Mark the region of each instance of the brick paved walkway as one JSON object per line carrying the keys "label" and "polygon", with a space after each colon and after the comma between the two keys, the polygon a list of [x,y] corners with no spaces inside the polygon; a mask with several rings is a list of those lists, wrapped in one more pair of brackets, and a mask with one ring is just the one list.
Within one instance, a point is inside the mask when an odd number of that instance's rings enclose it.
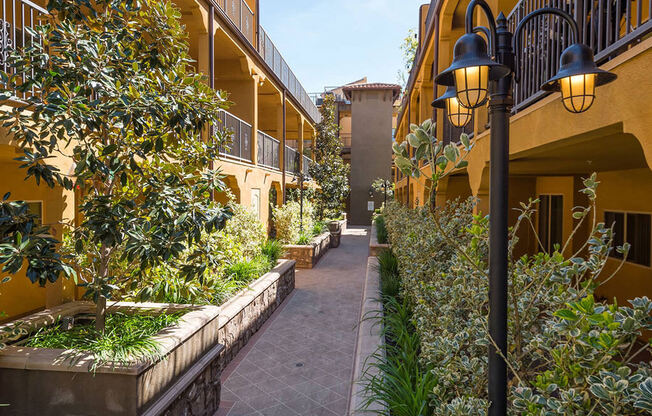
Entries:
{"label": "brick paved walkway", "polygon": [[368,252],[369,233],[367,228],[349,228],[344,234],[339,248],[331,249],[313,270],[296,270],[296,289],[223,373],[222,406],[217,416],[346,416],[350,394],[357,333]]}

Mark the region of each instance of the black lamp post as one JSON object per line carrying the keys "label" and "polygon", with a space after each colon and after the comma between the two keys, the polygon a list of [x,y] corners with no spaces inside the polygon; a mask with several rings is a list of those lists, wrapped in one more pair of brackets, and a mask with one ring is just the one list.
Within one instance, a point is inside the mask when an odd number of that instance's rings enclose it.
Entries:
{"label": "black lamp post", "polygon": [[[469,109],[480,107],[488,100],[490,115],[490,208],[489,267],[489,333],[493,341],[489,348],[489,371],[488,390],[490,403],[489,416],[505,416],[507,412],[507,367],[503,357],[507,357],[508,308],[508,197],[509,159],[509,116],[513,102],[512,76],[518,77],[515,52],[520,49],[520,33],[525,24],[539,15],[555,15],[565,20],[570,27],[574,43],[563,52],[560,59],[560,68],[557,75],[540,87],[547,91],[561,91],[563,104],[571,112],[578,113],[588,110],[594,100],[595,87],[615,80],[616,75],[602,70],[595,65],[593,51],[585,45],[579,44],[579,32],[577,24],[569,14],[559,9],[547,7],[532,12],[523,18],[512,34],[507,27],[507,20],[502,11],[495,20],[491,10],[485,0],[471,0],[466,12],[465,28],[466,32],[455,44],[453,61],[450,67],[438,75],[435,80],[438,84],[453,87],[460,105]],[[477,5],[483,10],[489,23],[489,40],[492,47],[490,57],[485,40],[475,32],[487,32],[473,27],[473,13]],[[460,116],[457,121],[464,121]]]}

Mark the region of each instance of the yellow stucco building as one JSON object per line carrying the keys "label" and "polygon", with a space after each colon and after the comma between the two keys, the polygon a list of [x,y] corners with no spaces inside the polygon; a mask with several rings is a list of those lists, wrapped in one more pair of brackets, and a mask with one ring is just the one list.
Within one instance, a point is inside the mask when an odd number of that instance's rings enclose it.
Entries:
{"label": "yellow stucco building", "polygon": [[[233,131],[233,144],[224,149],[221,160],[216,161],[237,201],[257,212],[262,222],[269,225],[270,204],[283,204],[286,188],[297,186],[297,173],[308,169],[316,124],[320,119],[319,111],[260,23],[259,0],[173,0],[181,11],[183,23],[186,27],[191,55],[198,71],[206,75],[207,80],[214,88],[226,91],[233,106],[222,114],[224,127]],[[0,132],[0,180],[2,192],[11,192],[11,199],[31,201],[33,210],[40,213],[43,223],[53,226],[56,236],[60,236],[63,223],[74,221],[76,201],[74,193],[58,188],[37,187],[32,181],[24,181],[25,173],[14,160],[20,152],[5,132]],[[0,311],[6,312],[8,319],[75,299],[78,294],[72,282],[62,279],[43,288],[31,284],[24,276],[19,275],[0,287]],[[15,45],[19,45],[25,27],[32,26],[47,12],[43,7],[47,1],[14,0],[0,4],[0,15],[4,30],[0,44],[0,56]],[[72,173],[72,167],[61,163],[61,170]]]}
{"label": "yellow stucco building", "polygon": [[[509,199],[511,207],[516,208],[520,202],[539,196],[541,201],[535,224],[546,248],[569,238],[576,223],[570,209],[586,203],[580,191],[583,179],[596,171],[599,182],[597,204],[597,220],[615,224],[617,244],[627,240],[633,245],[628,260],[616,277],[600,288],[599,294],[609,298],[616,297],[621,303],[638,296],[652,297],[652,108],[648,102],[652,93],[652,17],[649,2],[639,0],[606,2],[595,0],[544,1],[520,0],[489,0],[489,4],[495,16],[501,11],[506,15],[511,31],[526,13],[547,5],[560,7],[569,12],[579,24],[581,40],[592,48],[599,67],[619,75],[617,80],[596,90],[595,102],[587,112],[575,115],[565,110],[558,93],[542,93],[538,87],[557,73],[561,51],[569,44],[567,32],[556,19],[543,18],[532,23],[529,39],[519,51],[521,79],[515,86],[514,105],[511,118]],[[478,197],[477,211],[487,214],[489,204],[489,147],[488,114],[486,106],[475,110],[472,121],[463,129],[453,127],[442,109],[434,110],[430,103],[445,92],[445,87],[432,84],[434,77],[451,64],[455,41],[464,33],[464,16],[469,2],[465,0],[434,0],[419,9],[419,46],[399,115],[396,138],[401,143],[409,132],[409,125],[433,118],[437,121],[437,137],[447,142],[456,141],[463,130],[472,135],[476,145],[469,154],[469,165],[441,182],[436,190],[438,204],[460,197]],[[411,206],[424,205],[431,185],[428,181],[407,178],[394,169],[398,201]],[[538,248],[534,236],[524,233],[521,237],[522,250],[532,252]],[[574,238],[575,249],[585,240],[588,230],[583,228]],[[620,259],[610,259],[605,276],[619,264]],[[510,220],[515,223],[518,214],[513,210]],[[430,174],[429,166],[422,166],[423,173]],[[477,24],[485,24],[481,17],[476,16]]]}

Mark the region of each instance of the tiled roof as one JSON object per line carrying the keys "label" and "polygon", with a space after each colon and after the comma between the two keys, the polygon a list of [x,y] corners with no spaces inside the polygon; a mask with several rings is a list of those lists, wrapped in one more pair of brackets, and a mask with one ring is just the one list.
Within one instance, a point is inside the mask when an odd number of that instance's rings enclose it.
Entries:
{"label": "tiled roof", "polygon": [[391,90],[394,92],[394,96],[397,97],[400,93],[402,87],[396,84],[382,83],[365,83],[363,84],[356,84],[344,86],[342,89],[346,96],[350,99],[351,95],[351,91],[366,90]]}

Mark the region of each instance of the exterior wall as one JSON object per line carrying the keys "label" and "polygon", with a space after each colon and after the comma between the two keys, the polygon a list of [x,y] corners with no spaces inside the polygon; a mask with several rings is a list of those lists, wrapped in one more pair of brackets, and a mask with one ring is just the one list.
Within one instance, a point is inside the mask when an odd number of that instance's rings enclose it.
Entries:
{"label": "exterior wall", "polygon": [[369,189],[373,181],[377,178],[391,179],[392,147],[393,92],[389,90],[383,91],[352,91],[352,135],[353,139],[351,153],[351,202],[350,223],[354,225],[370,225],[372,211],[368,211],[367,202],[374,201],[375,207],[379,207],[382,202],[382,196],[369,197]]}

